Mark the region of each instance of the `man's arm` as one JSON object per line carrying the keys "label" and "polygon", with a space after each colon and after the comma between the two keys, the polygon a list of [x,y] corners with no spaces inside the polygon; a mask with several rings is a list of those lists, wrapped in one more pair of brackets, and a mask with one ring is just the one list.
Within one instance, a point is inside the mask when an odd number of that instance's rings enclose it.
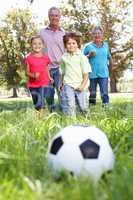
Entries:
{"label": "man's arm", "polygon": [[109,59],[109,66],[111,70],[113,67],[113,60],[111,56]]}
{"label": "man's arm", "polygon": [[114,70],[118,68],[116,64],[114,62],[111,56],[109,59],[109,66],[110,70]]}

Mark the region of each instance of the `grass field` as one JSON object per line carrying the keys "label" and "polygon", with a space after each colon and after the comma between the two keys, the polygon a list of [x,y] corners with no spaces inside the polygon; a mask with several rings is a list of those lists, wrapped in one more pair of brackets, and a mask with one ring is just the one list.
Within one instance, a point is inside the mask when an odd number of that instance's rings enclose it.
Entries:
{"label": "grass field", "polygon": [[[133,184],[133,98],[122,97],[122,96],[116,98],[112,95],[110,108],[104,110],[99,102],[95,108],[92,107],[86,116],[78,115],[76,119],[71,119],[62,115],[59,111],[51,114],[47,113],[42,120],[37,119],[33,108],[32,103],[29,99],[25,100],[24,99],[20,100],[0,100],[0,200],[133,200],[133,189],[132,191]],[[97,184],[93,184],[88,178],[77,179],[69,175],[64,175],[61,181],[54,180],[47,165],[47,150],[48,144],[52,137],[61,129],[61,128],[71,124],[77,124],[94,125],[98,127],[106,133],[114,151],[116,159],[114,170],[110,173],[105,174]]]}

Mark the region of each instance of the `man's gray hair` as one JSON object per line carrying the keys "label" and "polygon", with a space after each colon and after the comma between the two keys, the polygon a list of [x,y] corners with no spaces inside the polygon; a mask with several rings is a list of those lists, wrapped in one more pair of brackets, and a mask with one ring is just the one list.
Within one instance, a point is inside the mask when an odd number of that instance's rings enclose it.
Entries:
{"label": "man's gray hair", "polygon": [[51,7],[48,11],[48,17],[52,11],[55,10],[57,10],[60,14],[60,12],[59,8],[52,6],[54,7]]}
{"label": "man's gray hair", "polygon": [[100,31],[103,35],[103,30],[101,26],[95,26],[94,28],[93,26],[92,33],[93,35],[96,31]]}

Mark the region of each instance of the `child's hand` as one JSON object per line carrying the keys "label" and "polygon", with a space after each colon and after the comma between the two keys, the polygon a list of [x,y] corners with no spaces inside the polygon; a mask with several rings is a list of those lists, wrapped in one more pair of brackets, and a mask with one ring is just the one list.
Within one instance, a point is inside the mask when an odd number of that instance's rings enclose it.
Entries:
{"label": "child's hand", "polygon": [[40,74],[39,72],[34,72],[36,73],[33,73],[34,78],[37,79],[39,78]]}
{"label": "child's hand", "polygon": [[83,85],[79,85],[81,86],[76,89],[81,92],[84,91],[84,86]]}

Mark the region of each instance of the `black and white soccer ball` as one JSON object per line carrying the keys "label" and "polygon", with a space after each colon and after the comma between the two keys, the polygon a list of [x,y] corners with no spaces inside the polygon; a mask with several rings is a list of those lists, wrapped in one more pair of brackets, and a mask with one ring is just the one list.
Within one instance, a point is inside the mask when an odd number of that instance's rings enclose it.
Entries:
{"label": "black and white soccer ball", "polygon": [[112,170],[114,165],[114,155],[111,147],[108,140],[107,136],[99,129],[95,127],[78,125],[73,125],[64,128],[53,138],[49,146],[48,153],[48,163],[55,177],[59,177],[62,171],[66,171],[69,172],[75,176],[79,177],[80,176],[89,176],[96,181],[100,179],[101,176],[104,172]]}

